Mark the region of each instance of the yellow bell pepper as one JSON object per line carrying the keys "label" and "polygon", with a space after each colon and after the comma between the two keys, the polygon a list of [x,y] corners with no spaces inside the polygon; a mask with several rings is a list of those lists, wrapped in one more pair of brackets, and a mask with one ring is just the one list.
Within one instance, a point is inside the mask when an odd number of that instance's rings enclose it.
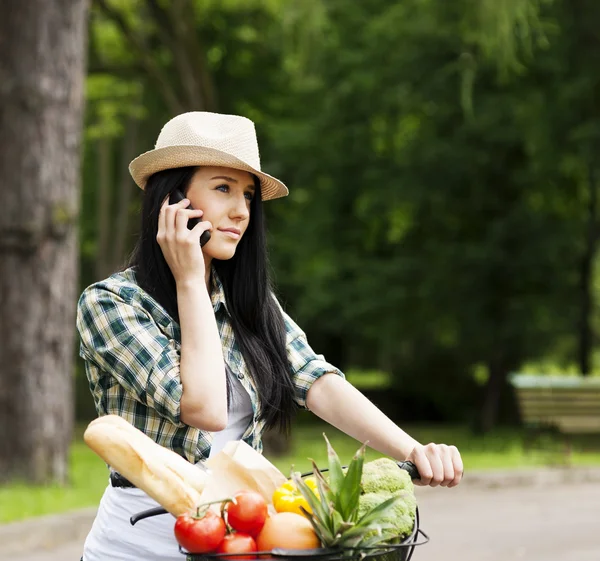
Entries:
{"label": "yellow bell pepper", "polygon": [[[291,512],[303,515],[299,507],[303,507],[307,512],[312,513],[312,511],[306,500],[299,491],[293,481],[289,480],[274,491],[272,499],[276,512]],[[314,478],[306,478],[305,481],[307,485],[318,498],[317,484]]]}

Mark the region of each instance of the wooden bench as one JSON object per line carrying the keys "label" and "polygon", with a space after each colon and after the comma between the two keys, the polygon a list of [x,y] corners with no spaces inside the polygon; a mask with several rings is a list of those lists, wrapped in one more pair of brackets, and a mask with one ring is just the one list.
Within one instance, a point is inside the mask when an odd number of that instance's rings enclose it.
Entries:
{"label": "wooden bench", "polygon": [[555,430],[565,436],[566,450],[569,455],[571,451],[571,442],[570,435],[579,434],[600,434],[600,377],[557,376],[513,374],[509,379],[516,392],[521,418],[526,428],[539,432],[548,429]]}

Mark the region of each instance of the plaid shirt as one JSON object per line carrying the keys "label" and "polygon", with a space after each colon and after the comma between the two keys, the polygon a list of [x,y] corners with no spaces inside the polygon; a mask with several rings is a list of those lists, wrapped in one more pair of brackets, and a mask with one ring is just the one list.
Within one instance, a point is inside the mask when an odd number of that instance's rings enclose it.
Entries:
{"label": "plaid shirt", "polygon": [[[179,326],[159,303],[137,285],[134,273],[131,268],[85,288],[79,300],[77,312],[77,327],[81,339],[80,356],[84,359],[86,373],[98,415],[117,414],[151,437],[155,442],[172,450],[194,463],[207,458],[210,451],[213,433],[184,424],[180,417],[180,405],[182,386],[179,374],[181,335]],[[250,396],[254,413],[252,421],[243,436],[244,441],[260,452],[262,448],[261,438],[265,428],[263,422],[258,421],[260,398],[235,339],[221,281],[215,275],[211,297],[221,340],[225,363],[238,378]],[[286,340],[287,354],[296,391],[295,400],[300,407],[306,409],[306,395],[313,382],[325,373],[343,374],[311,349],[304,333],[282,309],[287,335]]]}

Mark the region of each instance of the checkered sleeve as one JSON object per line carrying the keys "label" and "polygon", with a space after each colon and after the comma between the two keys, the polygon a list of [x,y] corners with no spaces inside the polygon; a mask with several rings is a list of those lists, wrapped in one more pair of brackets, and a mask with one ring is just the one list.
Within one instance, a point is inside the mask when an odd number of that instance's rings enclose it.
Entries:
{"label": "checkered sleeve", "polygon": [[85,360],[93,362],[102,370],[113,376],[129,395],[175,425],[182,426],[180,419],[180,400],[183,392],[179,374],[179,352],[175,343],[164,334],[141,304],[124,294],[112,291],[106,287],[92,285],[83,292],[78,302],[77,315],[77,327],[81,340],[81,354]]}
{"label": "checkered sleeve", "polygon": [[286,331],[286,342],[287,354],[291,369],[296,390],[295,402],[302,408],[307,409],[306,403],[306,399],[308,391],[314,382],[323,375],[329,373],[333,373],[345,377],[343,373],[337,368],[326,361],[323,355],[316,354],[310,346],[304,332],[279,305],[283,315]]}

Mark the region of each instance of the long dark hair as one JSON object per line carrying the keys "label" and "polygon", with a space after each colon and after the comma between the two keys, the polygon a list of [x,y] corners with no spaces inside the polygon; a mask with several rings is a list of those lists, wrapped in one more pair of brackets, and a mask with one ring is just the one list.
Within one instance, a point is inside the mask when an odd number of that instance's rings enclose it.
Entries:
{"label": "long dark hair", "polygon": [[[288,431],[297,407],[293,398],[295,391],[286,350],[286,331],[283,317],[273,297],[270,277],[266,239],[266,228],[259,181],[255,178],[256,193],[252,200],[248,227],[237,248],[234,256],[228,260],[213,260],[213,266],[224,288],[225,296],[235,338],[256,386],[260,401],[259,419],[266,421],[266,427]],[[165,308],[174,321],[179,321],[177,302],[176,282],[157,242],[158,218],[162,202],[176,188],[185,194],[197,167],[183,167],[157,172],[148,179],[143,197],[140,236],[127,265],[134,268],[138,284]]]}

